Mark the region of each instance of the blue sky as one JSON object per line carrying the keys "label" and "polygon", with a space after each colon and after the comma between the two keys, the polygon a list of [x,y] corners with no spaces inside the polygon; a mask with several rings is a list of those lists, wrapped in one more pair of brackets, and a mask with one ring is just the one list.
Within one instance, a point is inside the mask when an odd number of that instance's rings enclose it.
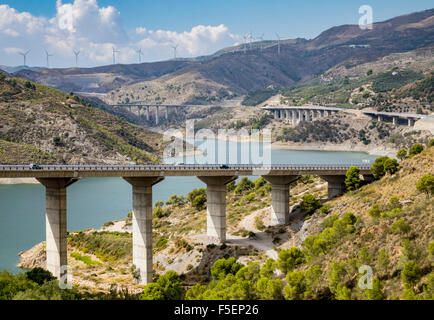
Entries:
{"label": "blue sky", "polygon": [[[111,47],[121,48],[128,47],[119,53],[118,61],[126,63],[136,58],[135,48],[143,48],[143,61],[151,61],[167,59],[173,55],[171,44],[179,44],[178,55],[186,57],[211,53],[223,47],[239,42],[242,36],[251,31],[255,37],[265,33],[265,39],[274,39],[276,32],[285,38],[314,38],[321,32],[333,26],[345,24],[357,24],[360,16],[358,10],[361,5],[368,4],[373,8],[374,21],[382,21],[400,15],[433,8],[433,1],[423,0],[411,1],[405,0],[372,0],[368,1],[338,0],[319,1],[307,0],[300,1],[278,0],[190,0],[186,1],[164,0],[72,0],[59,3],[55,0],[30,1],[26,0],[0,0],[0,5],[7,5],[10,10],[2,12],[10,18],[3,21],[12,21],[10,27],[0,21],[0,46],[4,48],[7,44],[2,42],[11,42],[5,53],[0,53],[0,64],[19,64],[18,51],[30,46],[41,52],[43,46],[54,52],[53,65],[62,66],[71,62],[71,47],[83,50],[83,66],[111,63],[112,59]],[[74,9],[74,13],[87,11],[95,13],[76,17],[76,24],[69,34],[62,33],[62,39],[56,39],[61,33],[52,31],[53,18],[61,19],[61,13]],[[30,12],[32,24],[37,26],[39,34],[33,33],[31,39],[42,37],[37,41],[33,42],[19,32],[21,19],[9,17],[17,16],[23,12]],[[104,26],[92,25],[84,20],[96,20],[99,16]],[[35,64],[44,64],[44,58],[38,57],[28,58]],[[86,31],[90,28],[92,34],[86,47]],[[1,36],[2,27],[8,37]],[[213,41],[207,41],[206,37],[213,38]],[[100,30],[100,35],[94,30]]]}

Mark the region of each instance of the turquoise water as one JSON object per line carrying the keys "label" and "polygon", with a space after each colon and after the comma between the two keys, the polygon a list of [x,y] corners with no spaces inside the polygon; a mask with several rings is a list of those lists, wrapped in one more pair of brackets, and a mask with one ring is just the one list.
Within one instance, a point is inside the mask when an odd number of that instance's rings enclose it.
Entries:
{"label": "turquoise water", "polygon": [[[16,265],[19,261],[18,252],[27,250],[36,244],[45,240],[45,192],[44,187],[37,185],[0,185],[0,270],[6,269],[12,271],[17,271]],[[131,186],[120,178],[90,178],[81,180],[69,187],[67,191],[68,201],[67,207],[68,213],[68,231],[84,230],[90,228],[100,228],[103,223],[112,220],[123,219],[132,208]],[[272,164],[307,164],[311,163],[332,164],[362,164],[364,160],[372,160],[376,157],[363,153],[351,152],[298,151],[288,150],[273,150],[271,154]],[[153,201],[166,201],[172,194],[185,195],[194,188],[206,186],[196,177],[169,177],[154,187]],[[191,157],[182,160],[186,163],[191,163]]]}

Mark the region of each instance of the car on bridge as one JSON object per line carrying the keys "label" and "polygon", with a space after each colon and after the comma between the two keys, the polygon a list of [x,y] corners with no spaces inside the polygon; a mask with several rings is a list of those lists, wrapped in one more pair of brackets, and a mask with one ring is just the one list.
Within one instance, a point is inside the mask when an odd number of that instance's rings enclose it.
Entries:
{"label": "car on bridge", "polygon": [[29,169],[32,170],[41,170],[42,168],[40,165],[31,163],[29,166]]}

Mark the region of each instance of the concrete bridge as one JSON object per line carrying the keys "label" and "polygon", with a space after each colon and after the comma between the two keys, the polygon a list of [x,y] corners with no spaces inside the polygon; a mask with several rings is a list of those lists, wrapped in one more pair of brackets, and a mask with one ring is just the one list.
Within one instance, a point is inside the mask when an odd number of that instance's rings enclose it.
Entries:
{"label": "concrete bridge", "polygon": [[[165,120],[169,122],[169,114],[172,109],[176,116],[179,114],[179,110],[184,108],[193,107],[204,107],[206,106],[198,105],[174,104],[153,104],[138,102],[132,102],[134,103],[118,104],[110,105],[111,107],[124,108],[128,109],[132,113],[136,113],[138,116],[145,115],[148,122],[150,122],[151,118],[155,121],[155,125],[159,125],[161,121],[160,120],[162,116],[164,116]],[[151,117],[151,108],[155,109]],[[163,115],[161,113],[161,109],[165,110],[164,111]]]}
{"label": "concrete bridge", "polygon": [[[152,282],[152,269],[153,265],[152,256],[152,187],[163,180],[167,176],[196,176],[207,185],[207,233],[211,241],[220,242],[226,242],[226,185],[241,176],[251,176],[262,175],[271,185],[272,207],[272,215],[271,220],[276,224],[285,224],[289,222],[290,214],[290,184],[298,179],[303,175],[316,175],[328,182],[328,195],[330,199],[345,191],[345,174],[351,165],[274,165],[266,166],[244,165],[113,165],[43,165],[36,169],[32,169],[26,165],[0,165],[0,178],[36,178],[46,189],[46,237],[47,269],[57,277],[64,277],[67,260],[67,188],[80,179],[95,177],[120,177],[132,185],[133,201],[133,214],[132,218],[133,232],[133,263],[140,272],[140,283],[145,284]],[[371,180],[370,166],[358,166],[366,180]]]}
{"label": "concrete bridge", "polygon": [[391,122],[395,125],[403,125],[414,126],[416,121],[421,119],[430,118],[434,119],[434,115],[426,115],[406,113],[385,112],[369,111],[363,111],[364,114],[376,119],[379,122]]}
{"label": "concrete bridge", "polygon": [[312,121],[318,118],[323,118],[331,115],[338,112],[343,111],[343,109],[330,107],[310,106],[273,106],[269,107],[262,107],[263,110],[269,111],[273,114],[275,119],[286,119],[292,123],[293,127],[300,123],[304,121]]}

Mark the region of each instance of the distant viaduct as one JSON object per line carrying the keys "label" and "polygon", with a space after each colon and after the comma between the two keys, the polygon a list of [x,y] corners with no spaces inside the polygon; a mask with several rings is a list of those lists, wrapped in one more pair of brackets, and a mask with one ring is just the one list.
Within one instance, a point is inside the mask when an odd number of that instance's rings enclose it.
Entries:
{"label": "distant viaduct", "polygon": [[[288,119],[294,127],[301,122],[306,121],[313,121],[313,120],[326,117],[338,112],[344,112],[350,109],[314,106],[271,106],[269,107],[263,107],[262,109],[270,112],[273,114],[275,119]],[[391,122],[395,125],[403,125],[414,126],[415,122],[418,120],[426,118],[430,118],[434,119],[434,115],[426,115],[406,113],[379,112],[375,111],[363,111],[364,114],[373,118],[380,122]]]}

